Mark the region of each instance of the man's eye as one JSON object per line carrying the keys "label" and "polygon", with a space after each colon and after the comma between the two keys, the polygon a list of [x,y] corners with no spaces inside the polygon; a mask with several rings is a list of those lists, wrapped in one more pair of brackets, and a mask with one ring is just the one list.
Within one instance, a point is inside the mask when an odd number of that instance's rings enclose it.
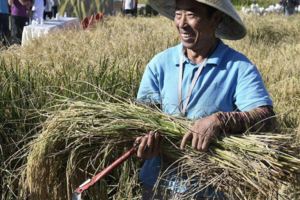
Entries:
{"label": "man's eye", "polygon": [[175,12],[175,18],[181,18],[182,14],[182,12]]}
{"label": "man's eye", "polygon": [[180,15],[181,17],[182,13],[183,12],[177,11],[176,10],[175,15],[178,16]]}
{"label": "man's eye", "polygon": [[189,12],[188,13],[187,11],[186,16],[190,18],[196,17],[195,13]]}

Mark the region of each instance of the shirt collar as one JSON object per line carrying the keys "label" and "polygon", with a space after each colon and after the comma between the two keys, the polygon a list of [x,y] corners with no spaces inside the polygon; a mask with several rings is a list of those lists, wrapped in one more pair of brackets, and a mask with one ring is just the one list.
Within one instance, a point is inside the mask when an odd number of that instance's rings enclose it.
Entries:
{"label": "shirt collar", "polygon": [[[218,66],[223,58],[225,53],[224,48],[225,50],[226,46],[223,42],[224,41],[220,40],[219,41],[217,45],[217,46],[213,52],[208,58],[206,62],[206,64],[212,65],[214,66]],[[190,62],[190,61],[185,55],[183,51],[183,46],[181,42],[179,46],[178,44],[179,53],[179,57],[176,66],[179,66],[180,58],[180,56],[183,56],[183,62],[185,63],[189,63],[196,66],[198,64],[194,64]]]}

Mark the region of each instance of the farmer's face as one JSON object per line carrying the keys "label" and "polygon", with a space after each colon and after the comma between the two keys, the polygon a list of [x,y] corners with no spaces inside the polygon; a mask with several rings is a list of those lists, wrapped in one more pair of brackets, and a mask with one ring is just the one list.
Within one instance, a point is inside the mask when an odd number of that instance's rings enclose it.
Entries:
{"label": "farmer's face", "polygon": [[176,0],[176,8],[174,21],[179,33],[180,38],[182,43],[185,48],[189,49],[196,50],[200,48],[208,42],[215,38],[215,30],[217,26],[217,20],[214,13],[211,17],[208,17],[207,8],[206,6],[193,0]]}

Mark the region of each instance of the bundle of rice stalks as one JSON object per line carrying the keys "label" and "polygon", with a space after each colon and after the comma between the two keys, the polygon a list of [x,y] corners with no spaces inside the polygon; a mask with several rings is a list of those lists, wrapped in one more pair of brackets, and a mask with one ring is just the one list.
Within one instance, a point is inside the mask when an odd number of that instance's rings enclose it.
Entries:
{"label": "bundle of rice stalks", "polygon": [[[79,101],[67,101],[60,107],[59,111],[49,114],[48,120],[43,124],[42,132],[30,145],[30,149],[28,153],[28,160],[22,183],[23,191],[27,190],[30,194],[23,193],[33,199],[70,199],[71,192],[83,181],[97,172],[131,146],[135,138],[151,130],[157,130],[167,139],[164,145],[164,153],[179,160],[179,166],[187,180],[193,183],[193,190],[187,192],[183,198],[191,198],[193,194],[211,186],[222,192],[231,199],[252,199],[256,198],[266,199],[278,196],[278,190],[282,184],[292,183],[296,184],[296,177],[300,172],[300,160],[294,152],[292,144],[292,135],[273,134],[230,136],[221,138],[213,143],[209,152],[205,153],[196,152],[191,149],[182,152],[176,147],[182,136],[188,129],[191,122],[168,116],[154,109],[128,102],[111,103],[107,102]],[[113,172],[109,178],[102,181],[101,187],[106,186],[106,191],[95,187],[96,194],[108,197],[112,199],[139,199],[140,192],[137,180],[137,166],[136,161],[130,161],[121,168]],[[94,199],[90,195],[88,199]]]}
{"label": "bundle of rice stalks", "polygon": [[[168,117],[157,111],[147,109],[143,107],[127,103],[117,103],[117,104],[105,102],[92,103],[82,102],[68,102],[61,107],[61,111],[53,113],[43,125],[42,132],[37,139],[31,143],[25,175],[26,178],[22,186],[29,189],[30,195],[33,199],[69,199],[72,191],[87,178],[98,172],[128,148],[132,146],[135,137],[154,129],[166,133],[173,133],[168,136],[172,137],[172,134],[183,135],[183,130],[180,125],[168,120]],[[120,170],[111,176],[118,180],[127,173],[126,181],[120,180],[117,186],[118,190],[123,187],[131,185],[127,182],[132,181],[134,195],[138,189],[134,187],[137,183],[138,179],[136,175],[136,166],[130,166],[127,172]],[[109,187],[108,196],[114,195],[115,200],[122,190],[115,192],[116,188]],[[124,189],[126,193],[128,199],[128,188]],[[111,181],[106,184],[117,184]],[[139,198],[134,196],[129,199]]]}
{"label": "bundle of rice stalks", "polygon": [[[192,152],[185,156],[189,159],[186,159],[178,166],[183,174],[187,174],[189,178],[186,182],[193,182],[193,189],[182,197],[190,196],[199,191],[205,190],[207,187],[212,186],[221,192],[225,192],[227,196],[236,199],[277,199],[281,197],[286,200],[286,194],[279,192],[280,187],[289,185],[290,188],[298,184],[297,175],[300,172],[299,157],[297,157],[295,147],[290,146],[292,137],[287,135],[273,134],[255,135],[251,135],[225,137],[221,140],[214,142],[209,154],[204,154],[199,157],[199,153]],[[291,191],[295,193],[298,191]]]}

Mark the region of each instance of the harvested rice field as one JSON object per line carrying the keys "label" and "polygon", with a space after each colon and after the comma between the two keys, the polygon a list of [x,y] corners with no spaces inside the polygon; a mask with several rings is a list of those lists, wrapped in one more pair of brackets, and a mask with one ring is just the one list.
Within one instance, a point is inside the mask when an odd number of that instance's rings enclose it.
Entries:
{"label": "harvested rice field", "polygon": [[[163,152],[174,160],[191,179],[198,178],[197,191],[210,186],[224,193],[227,199],[283,199],[300,199],[300,52],[300,14],[288,17],[276,15],[260,16],[242,16],[248,30],[247,36],[239,41],[223,41],[227,44],[243,53],[258,67],[273,101],[278,123],[273,132],[260,134],[247,132],[242,135],[222,138],[214,142],[207,153],[201,153],[188,148],[184,151],[179,149],[180,139],[192,122],[179,118],[174,118],[163,114],[156,109],[134,103],[141,78],[146,65],[155,54],[178,43],[179,39],[173,22],[162,17],[140,18],[107,17],[93,29],[73,31],[58,32],[33,41],[25,46],[14,46],[0,49],[0,192],[2,200],[13,199],[55,199],[60,200],[71,199],[71,194],[80,184],[100,171],[132,146],[135,138],[150,130],[157,130],[164,134]],[[141,160],[133,156],[82,195],[82,199],[141,199],[141,187],[138,180],[138,173],[142,164]],[[192,193],[188,193],[183,199],[191,199]],[[166,175],[162,172],[161,179]]]}

